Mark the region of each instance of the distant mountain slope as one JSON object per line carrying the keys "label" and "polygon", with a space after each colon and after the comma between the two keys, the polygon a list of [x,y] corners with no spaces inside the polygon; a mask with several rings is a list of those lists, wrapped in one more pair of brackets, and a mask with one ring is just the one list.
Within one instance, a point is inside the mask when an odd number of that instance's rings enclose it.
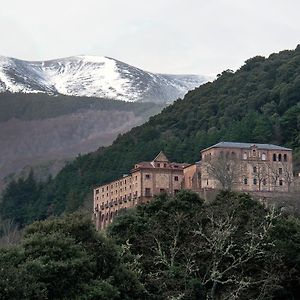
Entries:
{"label": "distant mountain slope", "polygon": [[[75,209],[85,200],[92,204],[91,194],[93,186],[115,179],[128,172],[136,162],[153,159],[160,150],[164,151],[170,160],[181,162],[193,162],[200,159],[200,150],[219,141],[231,141],[272,143],[294,148],[295,168],[299,170],[300,151],[300,45],[294,51],[283,51],[277,54],[273,54],[266,58],[259,56],[249,59],[236,73],[229,70],[223,72],[214,82],[205,84],[187,94],[184,98],[167,107],[159,114],[153,117],[146,123],[117,138],[111,146],[80,157],[68,165],[50,182],[44,186],[38,197],[24,204],[22,213],[17,210],[11,211],[11,199],[19,200],[13,189],[4,196],[4,201],[1,207],[2,215],[6,217],[19,217],[27,222],[53,214],[59,214],[67,210]],[[22,191],[22,183],[17,187]]]}
{"label": "distant mountain slope", "polygon": [[0,56],[0,92],[25,93],[40,93],[107,98],[126,101],[159,102],[171,102],[180,97],[183,97],[187,91],[192,89],[207,81],[208,77],[197,75],[174,75],[156,74],[145,71],[114,59],[106,57],[88,56],[76,56],[53,60],[37,62],[32,62]]}
{"label": "distant mountain slope", "polygon": [[46,165],[50,173],[55,174],[63,165],[63,161],[74,157],[80,153],[83,154],[95,150],[100,146],[108,146],[117,136],[146,121],[148,117],[159,112],[164,106],[151,103],[133,103],[95,98],[63,96],[50,96],[43,94],[14,94],[6,93],[0,95],[0,191],[1,189],[1,180],[12,173],[20,173],[25,166],[28,171],[30,165],[38,170],[42,169],[47,176]]}

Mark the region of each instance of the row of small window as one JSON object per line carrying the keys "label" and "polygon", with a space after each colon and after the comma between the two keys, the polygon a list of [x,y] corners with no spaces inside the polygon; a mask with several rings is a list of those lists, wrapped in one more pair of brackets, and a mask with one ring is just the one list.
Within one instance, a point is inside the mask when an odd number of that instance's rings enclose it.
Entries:
{"label": "row of small window", "polygon": [[[118,214],[118,210],[116,210],[116,211],[104,214],[101,214],[99,217],[99,218],[101,222],[106,221],[112,220],[114,216],[116,216]],[[123,210],[126,210],[126,208],[123,208]]]}
{"label": "row of small window", "polygon": [[[151,175],[149,174],[145,174],[145,179],[149,180],[151,177]],[[178,176],[174,176],[174,181],[179,181],[179,177]]]}
{"label": "row of small window", "polygon": [[[125,185],[127,184],[127,180],[125,179],[124,181],[120,181],[115,183],[116,184],[111,184],[110,187],[112,189],[115,187],[122,186],[123,184]],[[109,189],[109,185],[105,186],[107,187],[102,187],[102,192],[106,191],[104,190],[108,191]],[[100,190],[98,188],[96,191],[96,194],[99,194]],[[129,182],[131,183],[131,178],[129,178]],[[135,179],[137,180],[137,175]]]}
{"label": "row of small window", "polygon": [[[257,185],[258,184],[258,180],[257,178],[253,178],[253,185]],[[248,179],[246,178],[244,178],[244,185],[247,185],[248,183]],[[265,179],[263,179],[262,182],[263,185],[267,185],[267,180]],[[281,178],[279,181],[279,185],[281,186],[283,185],[283,181]]]}
{"label": "row of small window", "polygon": [[[282,161],[287,162],[288,159],[287,154],[283,154],[283,155],[279,153],[279,154],[274,153],[273,156],[273,161]],[[267,158],[267,157],[265,153],[262,153],[261,158],[264,162]],[[243,158],[243,159],[247,159],[248,157],[247,153],[245,152],[244,151]],[[253,150],[253,153],[252,153],[255,158],[256,155],[256,150]]]}
{"label": "row of small window", "polygon": [[99,204],[96,205],[95,210],[97,213],[99,210],[99,209],[103,210],[108,208],[111,207],[119,205],[123,203],[123,202],[126,203],[127,201],[131,201],[132,199],[136,199],[137,195],[136,193],[133,197],[131,195],[127,197],[125,196],[118,199],[113,200],[109,202],[108,201],[104,204],[103,202],[99,207]]}
{"label": "row of small window", "polygon": [[[283,173],[283,169],[281,168],[278,169],[278,174],[282,175],[281,174]],[[253,173],[257,173],[257,168],[255,165],[253,168]]]}
{"label": "row of small window", "polygon": [[[149,188],[145,188],[145,196],[152,196],[151,191],[151,189]],[[166,189],[160,189],[160,192],[158,193],[166,193]],[[174,189],[174,194],[176,194],[180,191],[178,189]]]}

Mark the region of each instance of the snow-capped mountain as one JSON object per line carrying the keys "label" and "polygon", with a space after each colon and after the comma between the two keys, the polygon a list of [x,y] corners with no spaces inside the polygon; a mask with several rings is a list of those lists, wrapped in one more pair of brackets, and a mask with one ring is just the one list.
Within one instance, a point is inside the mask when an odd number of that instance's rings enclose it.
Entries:
{"label": "snow-capped mountain", "polygon": [[182,96],[189,90],[194,88],[207,81],[210,78],[199,75],[178,75],[156,74],[145,71],[109,57],[85,56],[75,56],[61,59],[33,62],[0,56],[0,92],[23,93],[40,93],[107,98],[128,101],[137,101],[170,102]]}

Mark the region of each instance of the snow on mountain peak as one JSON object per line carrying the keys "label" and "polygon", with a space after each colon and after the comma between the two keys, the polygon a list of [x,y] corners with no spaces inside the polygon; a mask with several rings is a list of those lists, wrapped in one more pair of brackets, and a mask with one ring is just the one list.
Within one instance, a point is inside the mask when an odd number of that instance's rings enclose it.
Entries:
{"label": "snow on mountain peak", "polygon": [[69,95],[108,98],[127,101],[138,101],[169,102],[181,97],[189,90],[208,80],[204,76],[190,75],[172,75],[156,74],[147,72],[114,59],[102,56],[87,56],[81,55],[66,58],[39,62],[31,62],[10,58],[0,57],[0,92],[8,91],[15,93],[19,92],[32,93],[38,92],[55,94],[56,93]]}

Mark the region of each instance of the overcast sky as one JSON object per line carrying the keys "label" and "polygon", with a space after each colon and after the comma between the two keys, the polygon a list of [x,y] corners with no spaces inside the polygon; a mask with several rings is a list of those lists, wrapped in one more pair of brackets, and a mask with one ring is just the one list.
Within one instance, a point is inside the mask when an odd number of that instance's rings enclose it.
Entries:
{"label": "overcast sky", "polygon": [[149,71],[168,73],[216,74],[225,69],[236,69],[247,59],[256,55],[267,55],[285,49],[294,49],[300,42],[300,0],[134,0],[1,0],[0,11],[0,54],[27,60],[41,60],[82,54],[109,56]]}

